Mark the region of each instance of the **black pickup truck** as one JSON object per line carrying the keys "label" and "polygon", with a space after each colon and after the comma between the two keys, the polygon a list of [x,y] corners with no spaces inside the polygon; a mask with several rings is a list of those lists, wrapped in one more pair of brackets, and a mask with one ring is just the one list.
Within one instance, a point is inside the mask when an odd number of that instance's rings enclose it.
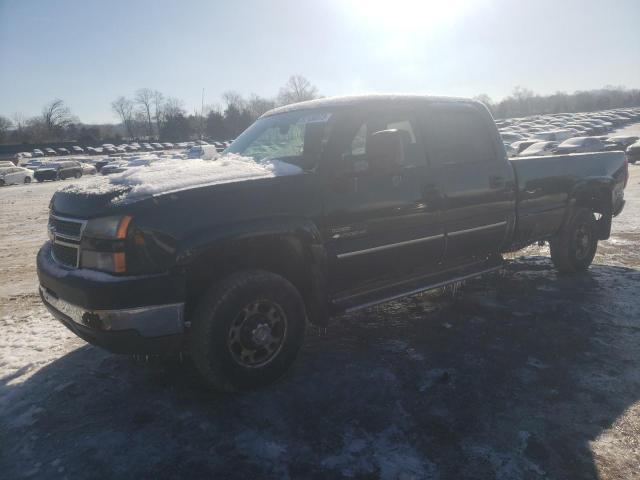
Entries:
{"label": "black pickup truck", "polygon": [[53,196],[50,206],[49,237],[37,256],[41,296],[48,309],[73,332],[89,342],[119,353],[188,352],[205,382],[216,389],[237,390],[263,385],[281,376],[293,362],[302,343],[307,322],[324,326],[329,317],[468,279],[502,268],[502,253],[517,250],[536,242],[549,241],[554,265],[561,273],[581,272],[592,263],[599,239],[609,238],[612,218],[622,211],[628,172],[624,152],[614,152],[508,159],[492,117],[481,103],[468,100],[417,96],[378,95],[315,100],[272,110],[257,120],[217,160],[174,160],[164,175],[162,162],[93,181],[101,183],[68,187]]}

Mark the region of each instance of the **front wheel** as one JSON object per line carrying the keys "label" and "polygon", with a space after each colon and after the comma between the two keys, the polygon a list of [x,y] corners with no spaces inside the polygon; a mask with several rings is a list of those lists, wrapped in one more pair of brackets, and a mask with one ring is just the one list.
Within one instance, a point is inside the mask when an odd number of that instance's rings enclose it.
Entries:
{"label": "front wheel", "polygon": [[202,297],[193,316],[190,343],[190,351],[197,369],[205,383],[216,390],[229,391],[247,390],[271,383],[286,373],[296,358],[303,341],[306,327],[306,314],[303,300],[295,287],[285,278],[269,272],[257,270],[248,270],[235,273],[210,287]]}
{"label": "front wheel", "polygon": [[31,177],[28,177],[28,176],[24,178],[24,184],[28,184],[31,183]]}
{"label": "front wheel", "polygon": [[81,178],[82,174],[81,172],[76,172],[74,176],[75,176],[76,180],[77,179]]}
{"label": "front wheel", "polygon": [[572,273],[584,271],[590,266],[596,253],[598,240],[596,235],[595,226],[595,219],[593,214],[589,209],[581,208],[576,210],[572,216],[556,237],[550,241],[551,258],[557,270],[562,273]]}

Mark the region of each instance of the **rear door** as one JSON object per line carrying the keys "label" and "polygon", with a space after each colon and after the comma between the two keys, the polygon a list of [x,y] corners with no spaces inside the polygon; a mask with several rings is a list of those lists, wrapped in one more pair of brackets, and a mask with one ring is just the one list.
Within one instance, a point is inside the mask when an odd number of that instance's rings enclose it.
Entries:
{"label": "rear door", "polygon": [[446,237],[445,257],[447,263],[455,264],[469,260],[478,259],[500,250],[507,240],[507,233],[515,225],[515,186],[513,170],[506,160],[503,146],[499,143],[490,115],[475,104],[455,103],[431,104],[422,116],[425,133],[425,142],[433,174],[442,192],[443,198],[443,215]]}
{"label": "rear door", "polygon": [[[440,218],[439,192],[428,168],[421,135],[414,112],[407,109],[379,110],[350,114],[334,125],[324,164],[328,169],[324,174],[325,236],[330,262],[330,284],[335,292],[351,290],[358,287],[383,285],[393,280],[402,280],[415,273],[434,268],[442,257],[444,246],[444,233]],[[392,174],[376,174],[369,169],[367,146],[373,133],[388,129],[406,130],[409,138],[404,165]]]}

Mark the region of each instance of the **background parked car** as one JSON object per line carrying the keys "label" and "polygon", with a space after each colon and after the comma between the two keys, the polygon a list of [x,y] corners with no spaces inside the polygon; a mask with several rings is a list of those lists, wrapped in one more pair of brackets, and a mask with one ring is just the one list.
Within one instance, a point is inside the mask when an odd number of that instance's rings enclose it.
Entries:
{"label": "background parked car", "polygon": [[552,141],[544,141],[542,142],[538,142],[531,145],[518,154],[519,157],[534,156],[542,156],[549,155],[553,154],[555,150],[558,145],[558,142]]}
{"label": "background parked car", "polygon": [[28,152],[18,152],[14,157],[19,165],[20,163],[21,162],[25,161],[28,159],[32,158],[32,154]]}
{"label": "background parked car", "polygon": [[42,157],[44,156],[44,152],[42,150],[38,149],[33,149],[32,152],[32,156],[35,157]]}
{"label": "background parked car", "polygon": [[106,164],[101,167],[100,172],[103,175],[107,175],[124,172],[128,167],[128,162],[120,159],[113,161]]}
{"label": "background parked car", "polygon": [[33,179],[34,175],[34,171],[21,167],[12,166],[6,167],[0,167],[0,186],[8,185],[13,184],[17,184],[30,183]]}
{"label": "background parked car", "polygon": [[640,139],[640,137],[636,136],[624,136],[620,135],[607,138],[604,143],[605,150],[610,151],[619,150],[624,151],[630,146]]}
{"label": "background parked car", "polygon": [[61,180],[72,177],[79,178],[82,176],[82,168],[78,161],[60,161],[58,162],[52,162],[46,163],[36,170],[34,174],[35,179],[39,182],[47,180]]}
{"label": "background parked car", "polygon": [[82,171],[82,175],[93,175],[97,173],[97,169],[95,166],[88,163],[80,162],[80,164]]}
{"label": "background parked car", "polygon": [[527,139],[529,140],[524,140],[515,142],[511,144],[512,147],[516,149],[516,153],[518,154],[523,151],[530,146],[534,144],[539,142],[539,140],[535,139]]}
{"label": "background parked car", "polygon": [[599,152],[604,150],[604,144],[599,139],[592,137],[575,137],[562,142],[556,149],[556,153],[559,154],[578,153]]}
{"label": "background parked car", "polygon": [[82,147],[78,146],[73,146],[72,148],[72,152],[77,154],[81,154],[84,153],[84,149]]}
{"label": "background parked car", "polygon": [[57,156],[57,152],[52,148],[45,148],[44,151],[45,156]]}
{"label": "background parked car", "polygon": [[70,155],[70,151],[66,148],[58,148],[57,151],[58,154],[61,155]]}
{"label": "background parked car", "polygon": [[187,153],[187,158],[193,159],[198,158],[205,160],[211,160],[216,158],[219,154],[219,153],[215,145],[210,145],[197,145],[190,148]]}
{"label": "background parked car", "polygon": [[11,161],[0,161],[0,168],[9,167],[13,167],[16,165]]}
{"label": "background parked car", "polygon": [[639,161],[640,161],[640,140],[638,141],[628,147],[626,151],[627,159],[629,163],[634,164]]}

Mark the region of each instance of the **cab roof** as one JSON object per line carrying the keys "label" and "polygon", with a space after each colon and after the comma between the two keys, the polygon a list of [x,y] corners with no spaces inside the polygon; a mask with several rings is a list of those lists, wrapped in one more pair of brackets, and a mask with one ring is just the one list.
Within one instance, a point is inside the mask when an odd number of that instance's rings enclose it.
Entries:
{"label": "cab roof", "polygon": [[350,106],[366,107],[385,106],[390,104],[397,105],[406,105],[420,103],[479,103],[471,99],[410,94],[369,94],[367,95],[357,95],[330,97],[301,102],[280,107],[268,111],[261,116],[263,117],[300,110],[324,108],[330,108]]}

